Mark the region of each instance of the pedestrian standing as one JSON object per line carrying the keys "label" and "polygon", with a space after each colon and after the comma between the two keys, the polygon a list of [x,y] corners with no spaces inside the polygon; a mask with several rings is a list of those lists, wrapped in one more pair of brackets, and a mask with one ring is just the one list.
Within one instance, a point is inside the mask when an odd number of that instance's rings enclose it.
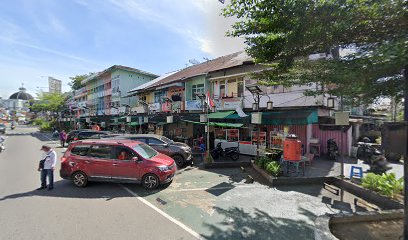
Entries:
{"label": "pedestrian standing", "polygon": [[67,139],[67,135],[65,131],[66,130],[62,130],[59,135],[62,148],[63,147],[65,147],[65,143]]}
{"label": "pedestrian standing", "polygon": [[48,189],[49,191],[53,189],[54,187],[54,172],[57,160],[57,155],[55,151],[50,147],[45,145],[43,145],[41,149],[41,150],[45,152],[46,154],[45,158],[41,161],[40,162],[38,170],[39,171],[41,172],[41,187],[36,190],[42,190],[46,188],[47,188],[47,176],[48,178]]}

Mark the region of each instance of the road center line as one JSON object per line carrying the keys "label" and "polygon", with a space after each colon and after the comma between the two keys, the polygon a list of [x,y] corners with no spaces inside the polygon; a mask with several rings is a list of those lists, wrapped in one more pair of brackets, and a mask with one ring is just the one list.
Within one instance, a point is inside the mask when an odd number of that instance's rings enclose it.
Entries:
{"label": "road center line", "polygon": [[125,186],[121,184],[119,184],[122,188],[133,196],[135,197],[143,203],[157,212],[166,218],[180,227],[192,235],[196,238],[202,240],[204,239],[201,235],[196,232],[189,227],[169,215],[146,200],[138,195],[138,194],[134,192]]}

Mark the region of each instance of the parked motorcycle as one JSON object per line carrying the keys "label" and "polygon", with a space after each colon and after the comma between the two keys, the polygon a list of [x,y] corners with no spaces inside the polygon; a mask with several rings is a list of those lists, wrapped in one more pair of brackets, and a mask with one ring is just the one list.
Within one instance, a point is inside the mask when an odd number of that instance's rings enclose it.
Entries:
{"label": "parked motorcycle", "polygon": [[388,163],[387,159],[385,156],[379,144],[371,143],[371,140],[367,138],[363,138],[362,141],[364,142],[358,142],[357,144],[358,148],[357,153],[357,158],[362,160],[366,163],[369,164],[370,168],[367,172],[372,172],[376,174],[380,174],[380,175],[392,168],[388,165]]}
{"label": "parked motorcycle", "polygon": [[5,138],[2,136],[0,136],[0,153],[5,150],[5,145],[4,144]]}
{"label": "parked motorcycle", "polygon": [[14,130],[16,127],[13,123],[10,128],[12,129],[10,130]]}
{"label": "parked motorcycle", "polygon": [[211,151],[211,155],[213,159],[217,159],[221,157],[227,157],[234,161],[237,161],[239,158],[239,147],[230,147],[223,149],[221,145],[222,144],[221,142],[216,145],[216,148]]}
{"label": "parked motorcycle", "polygon": [[381,175],[391,169],[391,167],[389,166],[387,161],[384,155],[381,155],[377,156],[373,156],[370,165],[370,169],[366,171],[371,172],[380,175]]}
{"label": "parked motorcycle", "polygon": [[329,139],[327,142],[327,150],[328,158],[331,160],[336,160],[338,155],[339,155],[339,151],[338,146],[335,140],[333,139]]}
{"label": "parked motorcycle", "polygon": [[381,149],[379,144],[376,144],[368,142],[358,142],[357,144],[358,148],[357,153],[357,158],[362,160],[366,163],[371,164],[376,157],[381,156],[385,158],[385,157]]}

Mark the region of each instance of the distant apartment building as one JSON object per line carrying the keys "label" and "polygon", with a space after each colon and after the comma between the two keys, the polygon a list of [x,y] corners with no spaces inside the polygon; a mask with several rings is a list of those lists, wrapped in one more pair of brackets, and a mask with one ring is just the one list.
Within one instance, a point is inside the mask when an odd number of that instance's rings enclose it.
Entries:
{"label": "distant apartment building", "polygon": [[115,65],[107,69],[97,73],[83,80],[84,87],[75,91],[74,96],[76,113],[82,117],[92,117],[118,115],[124,113],[129,110],[131,106],[135,104],[135,100],[130,98],[126,98],[127,92],[158,77],[159,76],[149,72],[119,65]]}

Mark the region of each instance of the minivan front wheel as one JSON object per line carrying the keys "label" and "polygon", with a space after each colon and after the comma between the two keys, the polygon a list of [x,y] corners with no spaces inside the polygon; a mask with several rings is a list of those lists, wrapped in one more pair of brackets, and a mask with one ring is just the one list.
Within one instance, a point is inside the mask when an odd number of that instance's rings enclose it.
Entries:
{"label": "minivan front wheel", "polygon": [[78,171],[79,172],[75,172],[72,176],[73,183],[78,187],[85,187],[87,185],[88,181],[88,179],[85,173]]}
{"label": "minivan front wheel", "polygon": [[178,155],[174,155],[173,158],[174,162],[175,161],[178,168],[182,168],[184,165],[184,157],[180,155],[176,154]]}
{"label": "minivan front wheel", "polygon": [[147,174],[143,177],[142,182],[142,186],[147,189],[152,190],[150,189],[154,189],[158,187],[160,182],[158,177],[156,175],[152,174]]}

